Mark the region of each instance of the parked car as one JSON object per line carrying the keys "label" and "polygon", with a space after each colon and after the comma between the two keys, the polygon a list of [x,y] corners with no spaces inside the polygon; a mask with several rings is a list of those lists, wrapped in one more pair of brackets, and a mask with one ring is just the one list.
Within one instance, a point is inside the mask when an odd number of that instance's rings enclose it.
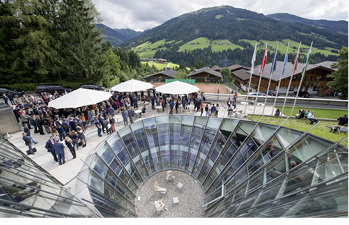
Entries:
{"label": "parked car", "polygon": [[0,91],[1,99],[3,94],[3,93],[8,94],[8,93],[12,94],[12,96],[16,98],[20,96],[24,95],[24,91],[22,90],[16,90],[15,88],[15,90],[8,88],[4,87],[0,87]]}
{"label": "parked car", "polygon": [[[298,93],[298,96],[298,97],[311,98],[311,94],[310,96],[309,92],[302,91]],[[294,95],[296,95],[297,93],[298,92],[294,92]]]}
{"label": "parked car", "polygon": [[[252,92],[248,93],[248,98],[254,100],[257,95],[257,92]],[[263,93],[258,93],[258,96],[265,96],[265,94]]]}
{"label": "parked car", "polygon": [[[277,92],[276,90],[269,90],[268,93],[268,95],[275,96],[276,96]],[[280,96],[280,93],[278,93],[278,96]],[[265,91],[265,93],[266,93],[266,92]]]}
{"label": "parked car", "polygon": [[53,84],[44,84],[40,85],[37,85],[35,91],[35,93],[40,94],[42,92],[50,92],[48,93],[52,94],[56,91],[60,94],[64,93],[65,91],[67,92],[71,92],[72,90],[71,88],[65,87],[61,85]]}
{"label": "parked car", "polygon": [[90,89],[97,90],[104,90],[104,87],[96,85],[90,84],[84,84],[83,86],[82,84],[80,88]]}

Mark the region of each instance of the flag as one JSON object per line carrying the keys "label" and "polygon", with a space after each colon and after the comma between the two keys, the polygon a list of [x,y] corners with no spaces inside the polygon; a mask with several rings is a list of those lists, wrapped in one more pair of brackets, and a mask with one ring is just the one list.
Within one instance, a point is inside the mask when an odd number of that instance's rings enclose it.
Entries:
{"label": "flag", "polygon": [[259,75],[262,75],[264,70],[267,59],[267,46],[266,46],[263,56],[262,61],[260,66]]}
{"label": "flag", "polygon": [[277,56],[278,44],[280,43],[278,43],[275,51],[272,63],[272,65],[271,69],[270,74],[272,74],[272,72],[276,70],[277,59],[276,61]]}
{"label": "flag", "polygon": [[281,77],[285,76],[284,75],[286,66],[288,62],[288,46],[285,54],[284,63],[283,71]]}
{"label": "flag", "polygon": [[295,55],[294,64],[294,69],[293,74],[296,72],[298,63],[299,56],[299,52],[301,43],[300,41],[299,45],[296,56]]}
{"label": "flag", "polygon": [[256,52],[257,42],[256,42],[253,55],[251,62],[251,74],[253,74],[254,68],[254,63],[256,60]]}
{"label": "flag", "polygon": [[302,72],[302,76],[304,76],[307,66],[309,63],[310,59],[310,55],[312,48],[313,42],[312,42],[308,52],[306,60],[305,65],[303,68]]}

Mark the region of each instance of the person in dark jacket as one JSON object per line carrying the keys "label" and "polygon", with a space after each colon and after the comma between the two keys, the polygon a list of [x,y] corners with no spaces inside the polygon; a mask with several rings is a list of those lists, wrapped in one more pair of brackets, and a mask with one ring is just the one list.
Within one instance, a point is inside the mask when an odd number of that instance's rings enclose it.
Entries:
{"label": "person in dark jacket", "polygon": [[31,136],[30,129],[28,128],[28,124],[26,123],[24,123],[24,132],[26,132],[27,136],[31,139],[34,144],[38,144],[37,143]]}
{"label": "person in dark jacket", "polygon": [[25,145],[27,145],[29,149],[29,154],[34,154],[32,147],[32,142],[30,138],[28,137],[26,132],[23,132],[22,135],[23,135],[23,139],[25,143]]}
{"label": "person in dark jacket", "polygon": [[43,127],[42,126],[42,122],[39,116],[40,115],[37,115],[34,122],[35,122],[36,126],[39,131],[40,135],[44,135]]}
{"label": "person in dark jacket", "polygon": [[65,164],[65,160],[64,147],[66,147],[62,144],[64,143],[59,142],[59,138],[57,136],[54,145],[53,143],[53,148],[58,157],[59,163],[59,165]]}
{"label": "person in dark jacket", "polygon": [[65,139],[65,143],[66,145],[69,149],[73,157],[74,160],[76,157],[76,152],[74,147],[72,143],[73,143],[72,139],[70,138],[68,137],[70,136],[66,136]]}
{"label": "person in dark jacket", "polygon": [[58,159],[54,149],[53,148],[53,144],[55,143],[54,140],[54,136],[51,136],[49,140],[46,142],[45,147],[47,150],[47,151],[51,153],[54,159],[54,161],[58,162]]}

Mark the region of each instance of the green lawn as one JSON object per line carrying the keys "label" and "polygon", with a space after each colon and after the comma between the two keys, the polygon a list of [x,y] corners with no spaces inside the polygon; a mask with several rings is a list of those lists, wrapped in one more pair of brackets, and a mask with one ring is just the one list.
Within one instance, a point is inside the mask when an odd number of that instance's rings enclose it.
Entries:
{"label": "green lawn", "polygon": [[[329,132],[329,128],[326,126],[330,126],[338,123],[331,121],[321,121],[320,119],[320,121],[313,129],[309,131],[309,133],[335,142],[339,141],[347,136],[346,134],[340,133],[341,134]],[[298,119],[290,118],[281,126],[297,130],[299,130],[304,132],[311,128],[314,125],[310,125],[310,122],[306,119]],[[260,122],[271,124],[279,126],[284,122],[286,118],[280,117],[278,117],[264,116],[262,120]],[[261,116],[252,116],[250,115],[246,118],[252,121],[256,121],[256,122],[260,120]],[[341,143],[345,146],[348,147],[348,138]],[[329,111],[333,111],[331,110],[326,110]]]}
{"label": "green lawn", "polygon": [[188,51],[196,49],[201,49],[206,48],[210,46],[210,40],[208,38],[204,37],[199,37],[201,38],[198,38],[188,42],[180,47],[178,51],[181,52],[185,51],[186,50]]}
{"label": "green lawn", "polygon": [[[283,113],[286,116],[294,116],[299,113],[299,109],[303,109],[307,111],[309,109],[309,110],[314,112],[316,118],[336,119],[346,114],[348,115],[348,111],[346,110],[332,110],[326,109],[310,108],[305,108],[295,107],[294,112],[293,110],[293,115],[289,115],[291,114],[292,107],[285,107]],[[281,112],[282,107],[277,107]]]}
{"label": "green lawn", "polygon": [[154,65],[157,69],[162,70],[164,70],[167,66],[169,63],[170,68],[179,67],[179,66],[180,65],[176,64],[170,62],[166,63],[149,62],[148,62],[140,62],[143,64],[149,63],[147,64],[150,66]]}
{"label": "green lawn", "polygon": [[231,43],[229,40],[225,39],[226,40],[213,40],[211,44],[212,53],[213,52],[219,52],[221,51],[230,49],[233,50],[237,48],[241,49],[241,50],[245,49],[243,47],[236,44]]}

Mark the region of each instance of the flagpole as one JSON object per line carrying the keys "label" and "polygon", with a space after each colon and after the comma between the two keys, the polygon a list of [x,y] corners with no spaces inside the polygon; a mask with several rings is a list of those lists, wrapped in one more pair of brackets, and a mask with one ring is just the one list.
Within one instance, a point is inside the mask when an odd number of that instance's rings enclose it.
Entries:
{"label": "flagpole", "polygon": [[258,99],[260,85],[262,76],[264,69],[265,64],[266,62],[266,58],[265,60],[267,53],[267,46],[268,42],[267,41],[266,46],[265,51],[264,51],[261,65],[259,75],[260,77],[258,85],[257,93],[254,106],[253,114],[255,114],[255,111]]}
{"label": "flagpole", "polygon": [[288,55],[289,41],[288,44],[284,60],[284,66],[282,74],[280,79],[279,80],[278,86],[276,94],[274,101],[273,108],[272,106],[272,111],[271,115],[275,114],[274,113],[274,110],[276,102],[278,96],[281,83],[282,78],[284,74],[288,59]]}
{"label": "flagpole", "polygon": [[294,60],[294,68],[291,76],[290,79],[286,94],[283,105],[281,113],[282,116],[284,109],[287,99],[289,91],[292,81],[294,74],[295,74],[298,61],[300,48],[301,44],[301,43],[300,41],[299,45],[296,55],[296,56]]}
{"label": "flagpole", "polygon": [[254,68],[254,63],[256,59],[256,53],[257,41],[255,45],[254,51],[251,62],[250,76],[249,85],[247,91],[247,93],[245,103],[246,103],[245,105],[244,114],[247,115],[247,110],[246,112],[248,101],[248,97],[251,84],[252,76]]}
{"label": "flagpole", "polygon": [[290,116],[291,115],[292,117],[293,112],[298,96],[301,86],[302,82],[304,78],[307,66],[309,62],[310,55],[313,43],[314,42],[312,42],[310,47],[308,53],[305,66],[304,67],[302,73],[301,81],[300,81],[296,96],[291,112]]}
{"label": "flagpole", "polygon": [[271,82],[271,78],[275,69],[274,67],[276,64],[277,53],[279,42],[277,42],[276,50],[275,51],[273,61],[271,67],[270,75],[268,85],[265,99],[262,113],[262,116],[264,116],[264,113],[267,100],[268,96],[268,94]]}

